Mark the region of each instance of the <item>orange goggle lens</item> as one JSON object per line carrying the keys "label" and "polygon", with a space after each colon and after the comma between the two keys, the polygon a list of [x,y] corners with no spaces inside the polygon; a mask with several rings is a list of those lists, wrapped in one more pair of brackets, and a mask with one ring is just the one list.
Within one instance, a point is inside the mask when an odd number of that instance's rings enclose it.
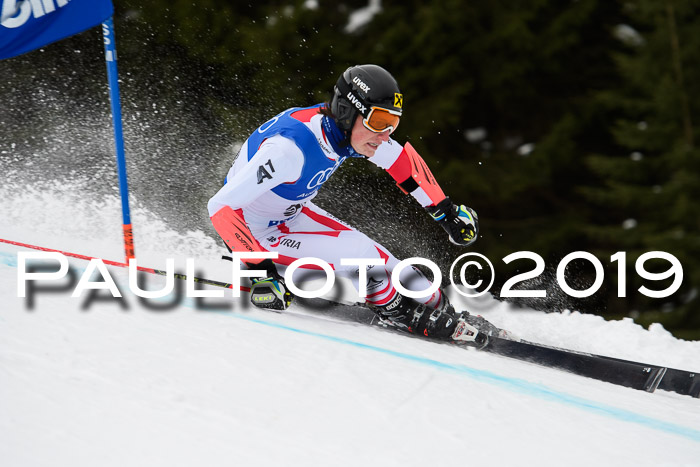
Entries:
{"label": "orange goggle lens", "polygon": [[389,130],[393,133],[398,126],[401,116],[401,112],[386,109],[378,107],[371,107],[370,111],[366,118],[363,119],[363,125],[368,129],[374,132],[379,133]]}

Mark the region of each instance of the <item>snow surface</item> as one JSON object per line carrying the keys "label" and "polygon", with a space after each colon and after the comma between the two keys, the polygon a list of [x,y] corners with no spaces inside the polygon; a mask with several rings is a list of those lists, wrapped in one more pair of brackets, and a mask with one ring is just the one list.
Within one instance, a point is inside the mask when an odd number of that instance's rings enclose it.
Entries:
{"label": "snow surface", "polygon": [[[327,312],[296,306],[287,314],[257,310],[234,298],[207,301],[226,305],[226,309],[204,311],[188,298],[168,311],[142,305],[129,290],[126,269],[108,269],[124,294],[123,301],[91,301],[70,296],[71,290],[37,293],[33,311],[17,293],[17,252],[29,250],[0,242],[0,463],[4,466],[44,466],[339,465],[343,466],[484,465],[591,466],[700,465],[700,400],[661,391],[645,393],[485,353],[456,348],[343,321]],[[74,197],[75,187],[39,183],[16,191],[10,186],[0,187],[0,238],[119,261],[122,257],[118,199]],[[511,308],[488,297],[464,303],[455,294],[452,299],[528,340],[692,370],[700,370],[700,343],[677,340],[659,325],[646,330],[628,320],[607,322],[599,317],[577,313],[551,314]],[[144,266],[163,268],[165,257],[195,258],[202,276],[227,281],[216,242],[201,232],[177,233],[146,209],[133,209],[137,256]],[[71,258],[76,273],[81,274],[88,263]],[[165,279],[155,276],[149,287],[160,288]]]}

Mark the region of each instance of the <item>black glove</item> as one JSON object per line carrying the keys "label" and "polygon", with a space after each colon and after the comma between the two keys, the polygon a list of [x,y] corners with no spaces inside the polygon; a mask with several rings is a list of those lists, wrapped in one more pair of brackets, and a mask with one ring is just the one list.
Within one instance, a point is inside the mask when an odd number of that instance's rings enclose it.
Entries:
{"label": "black glove", "polygon": [[425,208],[430,214],[447,232],[450,240],[454,244],[464,246],[468,245],[476,241],[478,233],[478,217],[475,211],[463,205],[456,205],[447,197],[435,206]]}
{"label": "black glove", "polygon": [[258,264],[246,263],[249,269],[263,270],[267,271],[266,277],[262,278],[251,278],[252,285],[250,292],[251,302],[257,307],[282,311],[288,308],[291,304],[293,296],[288,290],[282,277],[277,271],[276,267],[271,259],[267,259]]}

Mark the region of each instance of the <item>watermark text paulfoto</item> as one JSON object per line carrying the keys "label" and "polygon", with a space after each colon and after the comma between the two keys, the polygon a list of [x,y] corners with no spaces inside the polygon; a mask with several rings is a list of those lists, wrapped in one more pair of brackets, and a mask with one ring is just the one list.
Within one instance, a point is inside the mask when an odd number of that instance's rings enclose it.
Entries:
{"label": "watermark text paulfoto", "polygon": [[[242,278],[265,277],[266,271],[241,268],[241,261],[249,260],[278,259],[277,252],[257,253],[234,253],[232,257],[230,281],[217,283],[230,289],[229,293],[222,288],[204,289],[195,285],[199,282],[206,282],[195,276],[195,259],[186,259],[186,275],[176,274],[173,259],[167,259],[165,271],[140,268],[136,259],[128,260],[128,285],[131,292],[141,299],[163,299],[175,290],[175,278],[184,279],[186,286],[185,297],[200,299],[208,298],[241,297]],[[34,295],[42,291],[65,291],[66,287],[49,286],[76,274],[71,269],[66,256],[57,252],[19,252],[17,256],[17,296],[32,301]],[[563,292],[574,298],[588,298],[599,290],[604,280],[605,269],[601,261],[590,252],[576,251],[565,256],[556,266],[556,282]],[[322,298],[332,290],[335,282],[335,269],[325,261],[317,258],[308,257],[295,260],[284,271],[285,284],[294,295],[304,298]],[[426,297],[436,292],[442,282],[442,272],[435,263],[425,258],[413,257],[399,262],[391,272],[392,284],[400,294],[413,298]],[[461,255],[452,263],[449,273],[449,280],[459,294],[468,297],[476,297],[488,293],[494,284],[495,270],[492,262],[484,255],[472,252]],[[637,289],[639,293],[652,298],[666,298],[679,290],[683,280],[683,269],[679,260],[671,254],[663,251],[651,251],[638,256],[634,265],[637,275],[647,281],[667,281],[672,278],[671,284],[661,290],[650,289],[643,285]],[[519,283],[536,278],[545,271],[545,260],[539,255],[529,250],[508,254],[502,261],[507,264],[517,260],[527,260],[534,263],[534,268],[514,276],[504,282],[499,292],[501,298],[543,298],[547,296],[547,290],[514,288]],[[87,291],[106,291],[115,299],[122,298],[122,294],[102,259],[92,258],[76,283],[74,276],[67,288],[72,289],[71,297],[80,298]],[[585,289],[576,289],[567,283],[565,272],[568,265],[576,260],[590,263],[595,271],[593,283]],[[432,285],[424,290],[408,290],[398,280],[404,268],[422,265],[433,273]],[[359,297],[366,298],[367,270],[375,266],[384,265],[386,260],[378,258],[343,258],[339,265],[356,267],[358,272]],[[315,290],[305,290],[298,287],[294,280],[294,273],[298,268],[311,266],[325,273],[325,283]],[[610,257],[610,264],[616,264],[618,297],[627,297],[627,256],[625,252],[617,252]],[[138,273],[144,271],[157,273],[165,277],[165,285],[158,290],[145,290],[139,286]],[[649,260],[661,260],[669,264],[668,268],[660,272],[651,272],[645,266]],[[471,268],[480,275],[488,269],[489,284],[482,279],[469,283],[466,272]]]}

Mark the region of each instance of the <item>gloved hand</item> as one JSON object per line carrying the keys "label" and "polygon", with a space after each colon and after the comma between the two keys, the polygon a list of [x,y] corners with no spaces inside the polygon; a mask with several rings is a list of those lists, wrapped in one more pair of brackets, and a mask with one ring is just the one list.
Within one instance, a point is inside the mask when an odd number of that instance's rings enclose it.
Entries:
{"label": "gloved hand", "polygon": [[281,275],[277,271],[276,267],[271,259],[267,259],[258,264],[246,263],[249,269],[265,270],[267,273],[265,277],[251,278],[252,285],[250,292],[251,302],[257,307],[282,311],[288,308],[291,304],[293,297],[292,293],[288,290]]}
{"label": "gloved hand", "polygon": [[454,244],[464,246],[468,245],[476,241],[478,233],[478,217],[475,211],[463,205],[456,205],[447,197],[435,206],[425,208],[430,214],[447,232],[450,240]]}

